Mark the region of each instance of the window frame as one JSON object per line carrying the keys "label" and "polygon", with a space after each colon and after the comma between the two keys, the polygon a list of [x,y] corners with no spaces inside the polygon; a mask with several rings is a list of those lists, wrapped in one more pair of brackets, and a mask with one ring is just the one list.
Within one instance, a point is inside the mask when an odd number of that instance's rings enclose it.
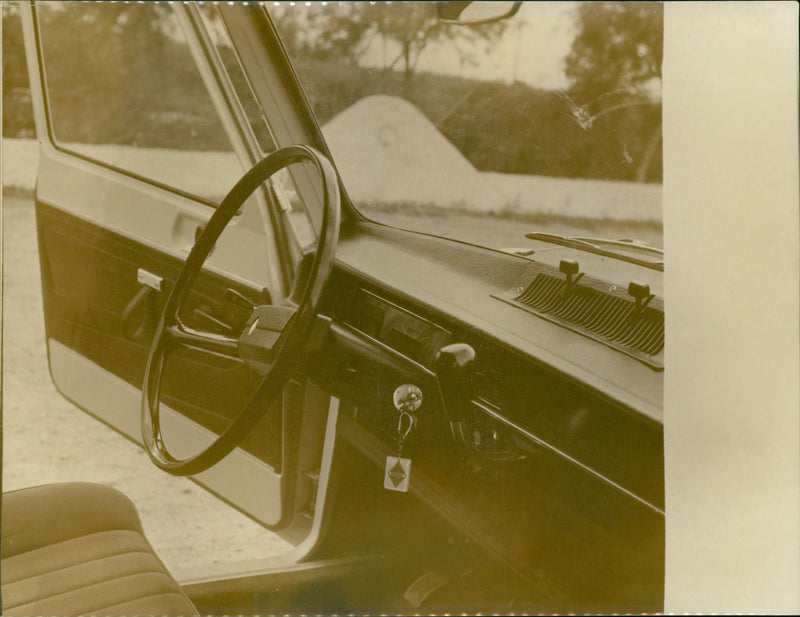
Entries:
{"label": "window frame", "polygon": [[[331,154],[312,109],[311,105],[266,5],[259,3],[230,4],[220,3],[217,7],[245,72],[251,84],[253,93],[263,109],[278,148],[289,144],[304,144],[312,146],[326,156],[336,169],[336,162]],[[321,220],[321,196],[308,174],[294,174],[294,179],[300,199],[305,205],[315,230],[319,228]],[[339,177],[342,223],[353,221],[373,222],[353,206],[343,183]]]}
{"label": "window frame", "polygon": [[[216,85],[224,99],[234,121],[248,160],[246,169],[250,168],[266,155],[250,123],[245,107],[224,63],[219,50],[209,34],[207,22],[197,5],[191,4],[184,7],[189,24],[199,44],[199,52],[203,54],[204,60],[215,80]],[[278,253],[278,263],[281,270],[284,286],[283,293],[287,294],[293,277],[294,268],[299,261],[300,255],[297,250],[293,251],[289,237],[280,213],[282,209],[269,194],[273,186],[272,178],[253,195],[269,219]],[[266,109],[257,96],[249,75],[243,65],[222,14],[217,5],[210,5],[222,21],[222,25],[233,46],[232,50],[252,96],[264,115],[264,121],[275,149],[280,148],[273,129]],[[265,189],[268,184],[270,191]]]}
{"label": "window frame", "polygon": [[[240,129],[236,120],[221,91],[220,85],[209,63],[195,29],[183,11],[184,7],[177,5],[169,5],[186,40],[186,44],[224,132],[231,145],[231,152],[236,158],[242,175],[253,163],[242,139]],[[190,200],[196,203],[215,209],[219,204],[207,198],[147,176],[130,169],[126,169],[67,147],[56,138],[49,87],[47,81],[40,20],[36,3],[32,3],[31,9],[41,84],[45,125],[49,143],[55,150],[124,176]]]}

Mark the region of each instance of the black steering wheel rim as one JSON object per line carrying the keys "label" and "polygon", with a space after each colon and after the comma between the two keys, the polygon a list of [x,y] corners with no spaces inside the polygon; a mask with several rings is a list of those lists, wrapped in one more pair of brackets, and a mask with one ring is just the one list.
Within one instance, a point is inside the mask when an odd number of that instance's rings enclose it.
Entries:
{"label": "black steering wheel rim", "polygon": [[[302,352],[305,341],[317,318],[319,301],[332,268],[338,239],[340,216],[340,200],[336,173],[326,157],[309,146],[295,145],[276,150],[257,163],[237,182],[212,215],[188,256],[160,316],[148,357],[142,390],[141,431],[146,451],[155,465],[173,475],[194,475],[211,467],[233,450],[254,426],[282,390],[300,358],[305,356]],[[276,351],[276,356],[255,395],[233,421],[209,446],[190,458],[178,459],[168,451],[161,433],[160,414],[160,386],[166,358],[178,346],[197,347],[234,356],[239,348],[237,339],[195,330],[183,324],[179,316],[195,279],[222,232],[247,199],[262,183],[288,165],[302,161],[311,162],[322,179],[323,215],[315,253],[296,309]]]}

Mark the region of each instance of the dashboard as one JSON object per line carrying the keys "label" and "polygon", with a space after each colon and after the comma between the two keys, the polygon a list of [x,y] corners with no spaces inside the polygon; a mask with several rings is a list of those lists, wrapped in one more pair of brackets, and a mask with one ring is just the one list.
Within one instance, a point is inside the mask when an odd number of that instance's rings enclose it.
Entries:
{"label": "dashboard", "polygon": [[[392,242],[373,243],[368,267],[359,261],[362,251],[350,252],[345,234],[322,310],[332,318],[331,335],[313,373],[315,380],[345,403],[338,431],[347,442],[374,463],[377,483],[387,456],[397,456],[398,411],[392,395],[399,386],[411,384],[420,390],[422,402],[402,453],[415,465],[409,491],[525,578],[535,581],[539,563],[562,564],[557,575],[567,597],[579,594],[625,600],[627,606],[654,607],[660,604],[663,583],[664,501],[662,423],[647,405],[636,408],[624,403],[632,397],[613,397],[614,391],[637,389],[635,377],[647,370],[658,381],[663,375],[634,359],[493,297],[511,288],[529,269],[531,261],[417,237],[404,243],[405,265],[414,270],[413,259],[426,258],[426,276],[414,285],[392,285],[397,260]],[[617,390],[592,387],[601,381],[581,380],[581,371],[565,372],[545,360],[551,356],[530,354],[526,344],[493,334],[499,319],[509,309],[528,324],[527,333],[556,328],[567,343],[587,350],[582,358],[616,353],[616,361],[630,368],[631,382],[617,377]],[[464,268],[464,255],[483,258],[482,268]],[[475,318],[485,304],[490,310],[487,321]],[[452,307],[462,292],[473,302]],[[391,235],[397,231],[378,229],[375,233]]]}
{"label": "dashboard", "polygon": [[452,341],[452,335],[449,331],[398,306],[375,294],[358,287],[354,293],[349,319],[350,325],[363,334],[381,343],[423,366],[432,367],[439,350]]}

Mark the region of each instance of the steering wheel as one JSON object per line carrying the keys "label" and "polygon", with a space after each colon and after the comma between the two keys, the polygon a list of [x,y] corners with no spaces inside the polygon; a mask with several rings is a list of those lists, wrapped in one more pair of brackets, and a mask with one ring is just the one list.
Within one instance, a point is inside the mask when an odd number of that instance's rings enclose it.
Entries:
{"label": "steering wheel", "polygon": [[[185,262],[161,314],[147,360],[142,391],[141,429],[146,452],[157,467],[174,475],[193,475],[210,468],[234,449],[254,426],[281,392],[292,374],[301,369],[307,343],[319,321],[318,304],[332,267],[338,239],[340,216],[340,199],[336,173],[326,157],[309,146],[295,145],[272,152],[251,168],[235,185],[220,204],[200,235]],[[241,335],[235,338],[191,328],[182,323],[180,315],[194,281],[222,232],[246,200],[263,182],[288,165],[304,161],[310,162],[322,178],[323,213],[322,222],[311,264],[305,259],[295,276],[292,293],[284,305],[255,307]],[[223,433],[205,449],[190,458],[179,459],[170,454],[162,437],[160,421],[160,386],[166,358],[178,347],[189,347],[244,360],[265,378],[253,397]]]}

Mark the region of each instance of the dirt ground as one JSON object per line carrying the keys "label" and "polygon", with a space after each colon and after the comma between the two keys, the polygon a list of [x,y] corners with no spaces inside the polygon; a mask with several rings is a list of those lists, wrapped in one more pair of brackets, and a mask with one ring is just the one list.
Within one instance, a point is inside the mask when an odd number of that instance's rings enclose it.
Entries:
{"label": "dirt ground", "polygon": [[33,204],[29,195],[20,192],[4,195],[2,210],[3,222],[2,371],[3,491],[46,483],[79,480],[105,483],[120,489],[137,504],[146,534],[168,568],[179,576],[200,571],[204,565],[244,561],[272,556],[290,549],[291,545],[217,499],[189,480],[168,475],[154,467],[140,447],[78,409],[60,395],[51,382],[47,364]]}

